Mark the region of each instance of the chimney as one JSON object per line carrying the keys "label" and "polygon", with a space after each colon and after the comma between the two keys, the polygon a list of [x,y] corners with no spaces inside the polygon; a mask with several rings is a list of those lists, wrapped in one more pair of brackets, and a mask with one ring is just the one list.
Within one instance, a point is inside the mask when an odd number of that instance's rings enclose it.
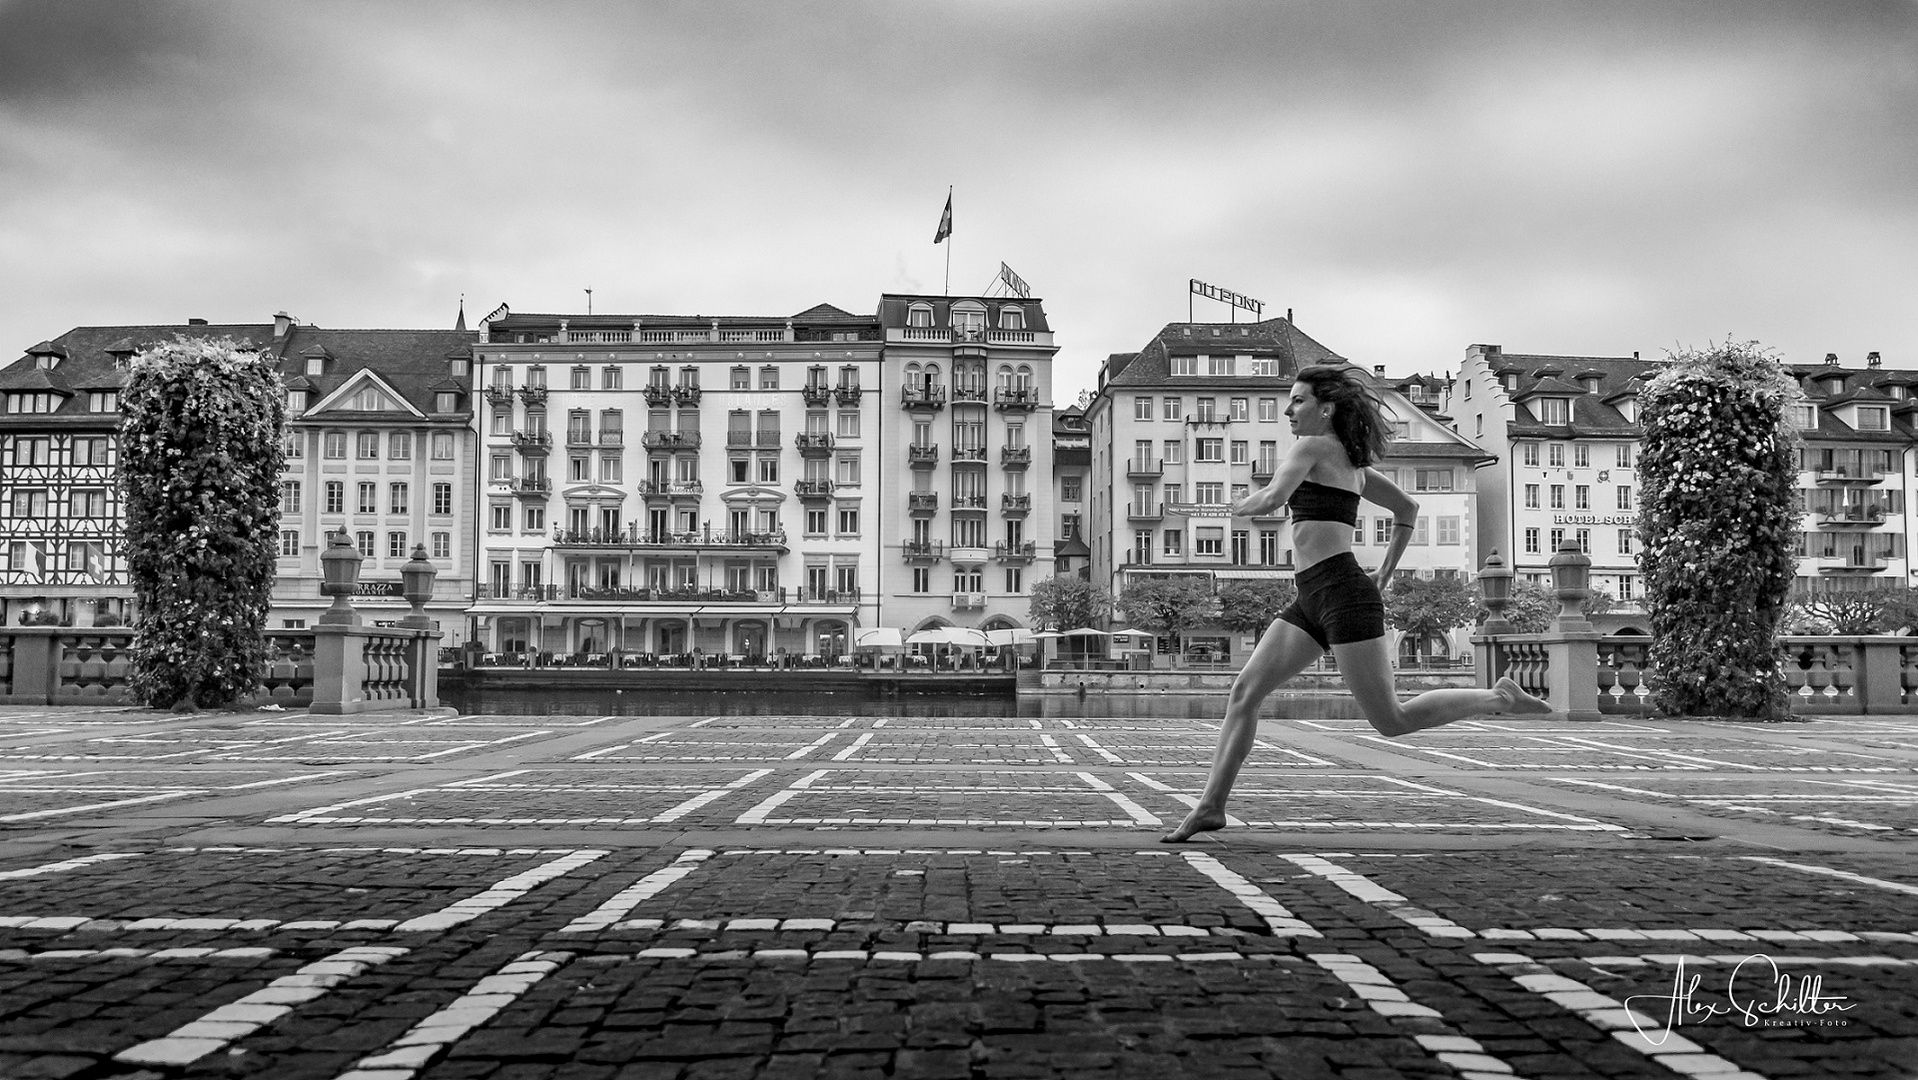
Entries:
{"label": "chimney", "polygon": [[1385,377],[1385,366],[1381,364],[1373,366],[1373,373],[1375,377],[1380,378]]}
{"label": "chimney", "polygon": [[191,326],[204,326],[208,325],[208,320],[201,318],[189,318],[186,323]]}
{"label": "chimney", "polygon": [[1632,355],[1635,361],[1640,360],[1640,353],[1638,350],[1634,350]]}
{"label": "chimney", "polygon": [[1836,352],[1828,352],[1825,356],[1824,362],[1826,366],[1838,366],[1838,358]]}
{"label": "chimney", "polygon": [[279,341],[286,337],[291,327],[297,325],[297,320],[283,310],[274,314],[274,338]]}
{"label": "chimney", "polygon": [[1289,323],[1293,322],[1293,309],[1289,306],[1287,310],[1286,321]]}
{"label": "chimney", "polygon": [[1876,351],[1867,352],[1867,367],[1870,369],[1879,369],[1882,363],[1880,352]]}

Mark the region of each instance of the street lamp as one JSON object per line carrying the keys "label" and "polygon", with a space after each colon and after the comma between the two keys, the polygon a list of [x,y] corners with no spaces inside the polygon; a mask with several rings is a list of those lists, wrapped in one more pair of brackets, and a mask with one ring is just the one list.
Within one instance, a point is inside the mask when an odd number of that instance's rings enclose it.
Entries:
{"label": "street lamp", "polygon": [[429,630],[435,628],[434,621],[425,614],[424,605],[432,598],[437,569],[429,560],[426,547],[422,544],[417,544],[410,561],[401,567],[402,595],[409,603],[412,609],[408,615],[399,620],[398,626]]}
{"label": "street lamp", "polygon": [[1567,539],[1550,561],[1556,595],[1562,607],[1554,623],[1554,629],[1590,630],[1590,625],[1579,606],[1591,594],[1588,586],[1590,561],[1577,541]]}
{"label": "street lamp", "polygon": [[1512,570],[1504,564],[1497,551],[1493,548],[1478,575],[1483,602],[1490,614],[1487,621],[1482,628],[1482,632],[1489,635],[1512,633],[1512,625],[1504,618],[1504,612],[1510,601],[1510,592],[1514,575]]}
{"label": "street lamp", "polygon": [[329,534],[328,546],[320,558],[323,577],[321,592],[334,598],[332,606],[320,615],[317,621],[320,625],[356,626],[361,624],[360,615],[351,607],[350,598],[356,589],[361,569],[362,557],[350,536],[343,529]]}

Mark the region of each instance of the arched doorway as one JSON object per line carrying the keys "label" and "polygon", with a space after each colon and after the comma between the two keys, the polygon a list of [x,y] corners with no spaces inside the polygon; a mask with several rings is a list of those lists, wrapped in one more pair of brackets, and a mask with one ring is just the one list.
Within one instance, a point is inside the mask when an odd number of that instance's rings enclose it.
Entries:
{"label": "arched doorway", "polygon": [[689,649],[687,624],[682,620],[661,620],[654,627],[654,652],[662,656],[682,654]]}
{"label": "arched doorway", "polygon": [[747,658],[749,662],[757,663],[767,653],[768,637],[768,629],[766,623],[756,620],[738,622],[733,629],[733,653]]}
{"label": "arched doorway", "polygon": [[500,652],[518,654],[529,650],[530,620],[523,617],[503,617],[498,620],[498,648]]}
{"label": "arched doorway", "polygon": [[608,651],[609,637],[607,623],[604,618],[590,617],[579,619],[576,625],[575,652],[587,654],[603,653]]}
{"label": "arched doorway", "polygon": [[829,621],[816,624],[815,631],[816,653],[830,660],[834,659],[848,652],[850,645],[847,625],[843,622]]}

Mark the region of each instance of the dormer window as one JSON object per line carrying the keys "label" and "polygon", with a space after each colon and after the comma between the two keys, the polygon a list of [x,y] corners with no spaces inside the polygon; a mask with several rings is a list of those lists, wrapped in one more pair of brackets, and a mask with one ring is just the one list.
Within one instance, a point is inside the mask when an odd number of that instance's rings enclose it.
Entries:
{"label": "dormer window", "polygon": [[35,356],[35,367],[42,370],[51,370],[57,367],[61,358],[55,353],[42,353]]}
{"label": "dormer window", "polygon": [[931,328],[934,324],[934,315],[932,305],[924,303],[916,303],[910,306],[907,315],[907,326],[917,328]]}
{"label": "dormer window", "polygon": [[455,377],[465,377],[469,374],[471,361],[463,357],[451,359],[450,366],[450,376]]}
{"label": "dormer window", "polygon": [[1175,355],[1170,358],[1170,374],[1174,376],[1189,375],[1196,375],[1202,357],[1195,355]]}
{"label": "dormer window", "polygon": [[117,390],[107,391],[89,391],[89,412],[96,413],[108,413],[117,412],[119,408],[119,394]]}
{"label": "dormer window", "polygon": [[459,406],[458,401],[460,395],[456,392],[450,391],[436,392],[435,401],[435,411],[441,413],[452,413],[458,411]]}
{"label": "dormer window", "polygon": [[982,335],[985,329],[986,315],[983,306],[975,302],[954,305],[951,311],[952,326],[956,335],[972,338]]}
{"label": "dormer window", "polygon": [[11,413],[50,413],[58,407],[56,396],[50,392],[36,392],[34,393],[10,393],[6,395],[6,412]]}
{"label": "dormer window", "polygon": [[1531,404],[1539,423],[1553,425],[1569,424],[1570,400],[1566,398],[1538,398]]}
{"label": "dormer window", "polygon": [[369,387],[357,391],[353,396],[347,408],[354,411],[386,411],[391,404],[386,397],[376,389]]}
{"label": "dormer window", "polygon": [[1889,409],[1885,406],[1857,406],[1858,430],[1865,431],[1883,431],[1889,429]]}
{"label": "dormer window", "polygon": [[1816,406],[1808,404],[1790,406],[1791,421],[1801,430],[1808,430],[1816,428],[1818,423]]}
{"label": "dormer window", "polygon": [[1023,310],[1019,307],[1009,305],[1001,307],[1000,316],[1000,328],[1007,330],[1024,330]]}

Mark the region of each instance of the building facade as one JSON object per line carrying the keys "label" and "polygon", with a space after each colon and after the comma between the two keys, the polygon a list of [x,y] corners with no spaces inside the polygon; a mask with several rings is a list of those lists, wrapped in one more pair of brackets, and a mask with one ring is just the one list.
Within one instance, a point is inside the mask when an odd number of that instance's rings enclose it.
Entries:
{"label": "building facade", "polygon": [[832,656],[849,652],[856,627],[878,624],[883,429],[880,393],[883,344],[879,320],[822,305],[790,317],[734,317],[516,314],[503,305],[482,322],[474,362],[483,397],[475,415],[480,453],[474,542],[483,564],[472,630],[487,652],[591,655],[616,650],[659,655]]}
{"label": "building facade", "polygon": [[1799,459],[1798,508],[1804,515],[1798,535],[1796,590],[1811,595],[1903,587],[1911,585],[1913,568],[1909,555],[1915,523],[1911,510],[1918,442],[1918,372],[1885,370],[1876,352],[1867,355],[1863,368],[1843,368],[1833,353],[1820,365],[1788,365],[1785,370],[1797,380],[1803,396],[1792,408],[1792,419],[1804,438]]}
{"label": "building facade", "polygon": [[885,336],[885,395],[888,407],[882,426],[885,469],[877,477],[881,499],[879,580],[884,599],[883,622],[908,631],[946,624],[990,629],[1028,626],[1030,585],[1054,572],[1054,530],[1052,360],[1056,350],[1042,304],[1037,299],[886,294],[878,312]]}
{"label": "building facade", "polygon": [[472,428],[472,355],[476,335],[466,330],[323,329],[279,315],[272,339],[287,390],[286,458],[281,481],[278,576],[273,591],[273,620],[281,627],[311,627],[332,601],[321,592],[321,556],[332,533],[345,532],[363,558],[355,605],[369,624],[394,622],[411,610],[401,596],[400,568],[421,548],[438,573],[426,612],[439,626],[445,648],[463,645],[467,635],[466,611],[474,590],[474,477],[478,452]]}
{"label": "building facade", "polygon": [[[1138,353],[1113,355],[1101,373],[1099,390],[1087,413],[1092,432],[1091,556],[1093,577],[1121,596],[1130,580],[1195,573],[1212,580],[1291,579],[1296,572],[1288,520],[1283,514],[1245,519],[1231,517],[1229,506],[1271,480],[1293,439],[1283,413],[1295,374],[1306,365],[1349,363],[1282,318],[1247,324],[1168,324]],[[1381,380],[1373,382],[1396,432],[1390,456],[1379,467],[1422,501],[1418,529],[1398,568],[1401,574],[1429,577],[1472,573],[1474,466],[1486,455],[1431,412]],[[1355,532],[1355,555],[1376,568],[1391,537],[1392,519],[1364,504]],[[1187,644],[1216,659],[1241,660],[1251,639],[1214,629],[1187,635]],[[1438,646],[1456,653],[1462,636]]]}

